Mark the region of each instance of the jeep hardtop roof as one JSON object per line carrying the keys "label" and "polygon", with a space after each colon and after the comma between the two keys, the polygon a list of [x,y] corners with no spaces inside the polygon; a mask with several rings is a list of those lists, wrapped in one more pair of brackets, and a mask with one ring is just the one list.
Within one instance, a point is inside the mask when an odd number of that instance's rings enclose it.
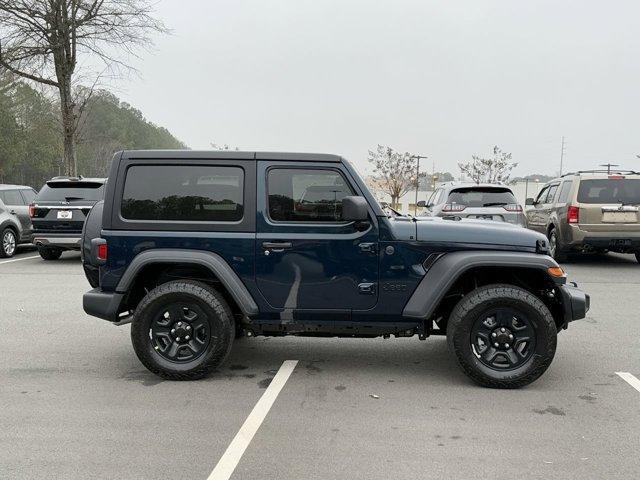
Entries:
{"label": "jeep hardtop roof", "polygon": [[328,162],[339,163],[347,161],[340,155],[312,153],[279,152],[236,151],[224,150],[126,150],[122,152],[122,158],[137,159],[203,159],[222,159],[227,160],[231,159],[246,160],[289,160],[313,162]]}

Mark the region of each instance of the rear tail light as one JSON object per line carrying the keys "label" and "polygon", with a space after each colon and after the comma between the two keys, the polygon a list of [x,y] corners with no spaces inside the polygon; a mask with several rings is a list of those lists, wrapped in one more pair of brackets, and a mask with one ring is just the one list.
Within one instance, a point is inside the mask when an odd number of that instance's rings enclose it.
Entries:
{"label": "rear tail light", "polygon": [[521,205],[517,204],[509,204],[502,207],[506,210],[510,212],[522,212],[523,210]]}
{"label": "rear tail light", "polygon": [[609,179],[618,180],[625,179],[625,176],[623,175],[609,175],[608,177]]}
{"label": "rear tail light", "polygon": [[443,212],[460,212],[466,209],[466,205],[454,204],[445,204],[442,209]]}
{"label": "rear tail light", "polygon": [[579,208],[576,206],[572,205],[568,207],[567,215],[567,219],[568,223],[572,224],[576,224],[579,223]]}
{"label": "rear tail light", "polygon": [[35,216],[35,205],[32,203],[28,205],[29,211],[29,216],[30,218],[34,218]]}
{"label": "rear tail light", "polygon": [[108,247],[106,243],[102,244],[99,244],[97,250],[97,259],[101,261],[106,261],[108,256]]}

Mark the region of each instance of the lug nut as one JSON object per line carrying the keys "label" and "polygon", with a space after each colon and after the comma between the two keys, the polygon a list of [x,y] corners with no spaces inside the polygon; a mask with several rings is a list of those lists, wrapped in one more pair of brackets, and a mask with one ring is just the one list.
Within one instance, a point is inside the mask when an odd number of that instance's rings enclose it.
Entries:
{"label": "lug nut", "polygon": [[492,334],[492,337],[496,337],[497,335],[494,331]]}
{"label": "lug nut", "polygon": [[187,330],[191,330],[191,326],[187,326],[186,329]]}
{"label": "lug nut", "polygon": [[499,345],[497,342],[495,343],[494,344],[495,347],[499,347]]}
{"label": "lug nut", "polygon": [[502,331],[500,332],[505,332],[505,328],[504,327],[500,329]]}
{"label": "lug nut", "polygon": [[509,336],[510,341],[511,340],[513,339],[513,335],[511,333]]}
{"label": "lug nut", "polygon": [[188,334],[185,338],[185,340],[189,340],[190,338],[190,337]]}
{"label": "lug nut", "polygon": [[175,329],[172,329],[171,332],[173,334],[175,334]]}
{"label": "lug nut", "polygon": [[178,322],[178,325],[179,327],[182,326],[182,322]]}
{"label": "lug nut", "polygon": [[178,337],[177,336],[176,341],[180,341],[180,337]]}
{"label": "lug nut", "polygon": [[505,345],[505,348],[509,348],[509,344],[507,342]]}

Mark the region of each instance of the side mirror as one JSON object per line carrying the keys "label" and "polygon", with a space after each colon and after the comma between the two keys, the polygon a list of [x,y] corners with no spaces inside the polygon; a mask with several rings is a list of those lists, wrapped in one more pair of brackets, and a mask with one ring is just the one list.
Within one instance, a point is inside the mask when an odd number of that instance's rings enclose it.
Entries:
{"label": "side mirror", "polygon": [[368,204],[364,197],[356,196],[348,196],[342,199],[342,219],[345,221],[353,221],[358,222],[368,220]]}
{"label": "side mirror", "polygon": [[533,198],[527,198],[525,202],[526,207],[527,206],[530,206],[535,205],[535,202]]}
{"label": "side mirror", "polygon": [[426,202],[424,200],[417,202],[417,207],[421,208],[425,208],[426,206]]}

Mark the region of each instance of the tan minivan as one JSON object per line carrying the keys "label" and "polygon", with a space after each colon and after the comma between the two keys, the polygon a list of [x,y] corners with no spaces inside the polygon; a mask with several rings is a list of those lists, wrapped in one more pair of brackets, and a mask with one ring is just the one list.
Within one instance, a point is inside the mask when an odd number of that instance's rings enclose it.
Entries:
{"label": "tan minivan", "polygon": [[564,260],[568,252],[614,252],[635,254],[636,258],[640,263],[640,172],[622,171],[611,172],[594,170],[566,174],[547,183],[535,199],[529,197],[526,201],[526,216],[528,228],[544,233],[549,239],[551,255],[557,260]]}

